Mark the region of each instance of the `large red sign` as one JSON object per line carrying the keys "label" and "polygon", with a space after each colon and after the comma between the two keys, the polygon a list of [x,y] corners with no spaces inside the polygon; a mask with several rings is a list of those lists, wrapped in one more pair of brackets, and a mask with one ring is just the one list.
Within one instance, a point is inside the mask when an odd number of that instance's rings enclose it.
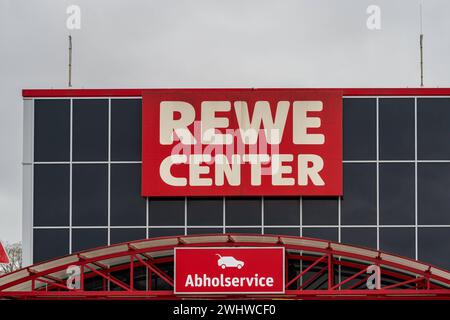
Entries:
{"label": "large red sign", "polygon": [[284,283],[285,279],[284,252],[284,247],[242,247],[238,248],[218,247],[198,248],[175,248],[175,286],[174,290],[176,294],[202,293],[207,294],[232,293],[249,293],[256,294],[260,293],[281,294],[285,291]]}
{"label": "large red sign", "polygon": [[165,89],[143,91],[143,147],[142,196],[182,196],[299,195],[342,195],[342,93],[338,90],[266,89]]}

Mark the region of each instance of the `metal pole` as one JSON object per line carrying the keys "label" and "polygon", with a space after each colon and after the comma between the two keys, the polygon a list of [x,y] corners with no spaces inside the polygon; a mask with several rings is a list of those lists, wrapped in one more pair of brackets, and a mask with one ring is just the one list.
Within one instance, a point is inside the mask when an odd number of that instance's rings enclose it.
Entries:
{"label": "metal pole", "polygon": [[422,87],[424,86],[423,81],[423,34],[421,34],[420,37],[420,63],[421,79],[420,86]]}
{"label": "metal pole", "polygon": [[333,288],[334,284],[334,278],[333,261],[333,257],[331,253],[329,253],[328,256],[328,290],[330,290]]}
{"label": "metal pole", "polygon": [[420,82],[420,86],[422,87],[424,86],[423,81],[423,38],[422,19],[422,2],[420,5],[420,74],[421,79]]}
{"label": "metal pole", "polygon": [[68,78],[69,76],[68,83],[68,87],[72,87],[72,83],[71,79],[72,75],[72,38],[70,34],[69,37],[69,69],[69,73]]}

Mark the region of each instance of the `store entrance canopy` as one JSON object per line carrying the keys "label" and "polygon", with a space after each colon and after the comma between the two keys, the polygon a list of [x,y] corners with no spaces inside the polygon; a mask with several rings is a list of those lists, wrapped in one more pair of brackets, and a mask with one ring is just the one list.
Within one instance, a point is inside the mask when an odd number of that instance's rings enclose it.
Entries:
{"label": "store entrance canopy", "polygon": [[[450,272],[432,266],[428,264],[375,250],[317,239],[277,235],[231,234],[214,234],[155,238],[124,243],[85,251],[31,266],[0,277],[0,298],[13,299],[150,299],[213,298],[228,299],[246,298],[327,299],[450,299]],[[185,248],[218,248],[222,250],[229,248],[237,249],[247,247],[282,248],[285,268],[283,285],[286,290],[281,294],[217,294],[213,295],[202,293],[180,295],[174,292],[174,249]],[[372,287],[368,285],[375,269],[379,272],[379,283]],[[232,260],[227,258],[224,263],[242,267],[242,263],[238,259]]]}

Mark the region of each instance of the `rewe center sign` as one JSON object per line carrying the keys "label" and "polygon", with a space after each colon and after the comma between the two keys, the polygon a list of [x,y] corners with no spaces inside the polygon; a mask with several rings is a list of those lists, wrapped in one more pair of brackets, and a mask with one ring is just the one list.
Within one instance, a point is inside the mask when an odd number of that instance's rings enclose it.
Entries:
{"label": "rewe center sign", "polygon": [[342,195],[342,93],[338,90],[264,89],[169,89],[143,91],[143,145],[142,196],[210,196],[269,195]]}
{"label": "rewe center sign", "polygon": [[237,248],[219,247],[193,247],[191,248],[175,248],[174,260],[175,266],[174,274],[175,294],[187,294],[194,293],[198,294],[243,293],[254,293],[281,294],[285,292],[285,282],[284,247],[241,247]]}

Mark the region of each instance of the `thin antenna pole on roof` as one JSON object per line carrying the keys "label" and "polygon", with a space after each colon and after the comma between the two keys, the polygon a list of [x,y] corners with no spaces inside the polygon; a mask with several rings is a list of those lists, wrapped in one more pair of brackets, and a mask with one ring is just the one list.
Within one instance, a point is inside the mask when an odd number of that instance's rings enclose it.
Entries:
{"label": "thin antenna pole on roof", "polygon": [[423,81],[423,36],[423,30],[422,3],[420,3],[420,86],[422,87],[424,86]]}
{"label": "thin antenna pole on roof", "polygon": [[69,36],[69,63],[68,68],[69,66],[68,75],[68,87],[72,87],[72,52],[72,38],[70,34]]}

